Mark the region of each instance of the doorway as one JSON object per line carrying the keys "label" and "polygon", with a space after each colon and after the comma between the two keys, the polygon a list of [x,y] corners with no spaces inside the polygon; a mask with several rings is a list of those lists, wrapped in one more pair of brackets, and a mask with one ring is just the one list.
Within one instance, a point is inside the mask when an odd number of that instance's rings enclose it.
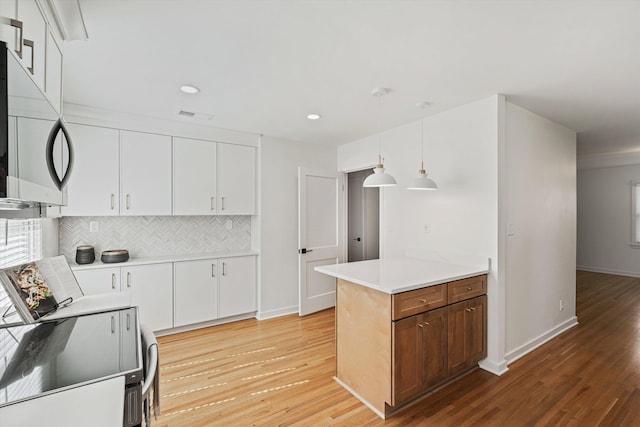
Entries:
{"label": "doorway", "polygon": [[347,258],[348,262],[360,261],[380,258],[379,257],[379,187],[362,187],[363,182],[371,173],[370,169],[347,173],[347,180],[348,186],[347,199],[347,235],[348,239]]}

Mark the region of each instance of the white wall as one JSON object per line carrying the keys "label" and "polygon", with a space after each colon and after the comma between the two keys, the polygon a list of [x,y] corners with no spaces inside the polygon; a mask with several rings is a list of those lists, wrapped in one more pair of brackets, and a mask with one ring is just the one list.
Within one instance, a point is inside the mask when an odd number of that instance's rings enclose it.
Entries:
{"label": "white wall", "polygon": [[[406,186],[418,173],[420,162],[420,120],[382,133],[382,153],[387,171],[396,178],[399,186],[381,189],[382,210],[381,221],[383,249],[381,257],[402,256],[416,252],[448,254],[454,253],[474,256],[487,262],[488,257],[492,259],[488,290],[489,303],[488,336],[488,358],[491,371],[502,371],[504,351],[504,334],[503,330],[504,306],[498,282],[498,122],[499,108],[504,98],[500,96],[492,97],[425,118],[424,122],[425,154],[425,167],[429,175],[440,186],[437,192],[407,190]],[[338,147],[338,171],[350,171],[373,166],[376,162],[379,138],[375,135]],[[426,224],[430,232],[423,232]]]}
{"label": "white wall", "polygon": [[259,319],[295,312],[298,310],[298,294],[297,177],[298,166],[336,171],[336,148],[302,143],[278,140],[263,136],[260,149],[261,155],[260,179],[261,183],[260,222],[260,251],[261,265]]}
{"label": "white wall", "polygon": [[[576,133],[508,102],[507,101],[505,120],[505,141],[506,227],[507,231],[505,256],[506,322],[506,341],[507,361],[512,361],[569,327],[575,325],[576,211]],[[560,300],[564,300],[564,310],[560,311]]]}
{"label": "white wall", "polygon": [[631,240],[632,209],[631,204],[631,180],[640,180],[640,164],[623,166],[582,169],[578,171],[578,241],[577,264],[580,269],[640,277],[640,249],[630,246]]}

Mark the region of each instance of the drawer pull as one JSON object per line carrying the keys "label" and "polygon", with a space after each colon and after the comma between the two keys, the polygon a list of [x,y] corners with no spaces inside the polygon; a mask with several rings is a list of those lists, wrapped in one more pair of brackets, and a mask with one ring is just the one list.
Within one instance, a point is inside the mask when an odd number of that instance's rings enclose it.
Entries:
{"label": "drawer pull", "polygon": [[466,290],[470,291],[474,289],[472,287],[468,287],[467,286]]}
{"label": "drawer pull", "polygon": [[420,323],[419,322],[418,327],[423,328],[424,325]]}
{"label": "drawer pull", "polygon": [[425,299],[420,299],[421,304],[422,303],[426,303],[428,301]]}
{"label": "drawer pull", "polygon": [[131,286],[131,273],[129,272],[127,272],[127,287],[130,288]]}
{"label": "drawer pull", "polygon": [[465,310],[466,312],[470,312],[473,310],[470,308],[466,308]]}
{"label": "drawer pull", "polygon": [[116,282],[115,273],[112,273],[112,289],[115,290],[116,288]]}

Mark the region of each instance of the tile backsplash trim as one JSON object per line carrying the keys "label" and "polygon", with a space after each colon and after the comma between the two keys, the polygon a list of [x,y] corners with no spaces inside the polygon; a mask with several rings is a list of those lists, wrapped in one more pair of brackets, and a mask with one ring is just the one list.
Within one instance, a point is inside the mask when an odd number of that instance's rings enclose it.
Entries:
{"label": "tile backsplash trim", "polygon": [[[69,262],[75,262],[76,247],[82,245],[93,245],[98,261],[102,251],[113,249],[127,249],[132,257],[146,257],[196,254],[223,251],[239,251],[251,249],[251,216],[155,216],[139,217],[64,217],[59,220],[59,246],[60,254],[65,255]],[[93,221],[97,222],[98,232],[90,232],[90,224]],[[227,220],[232,220],[232,230],[227,229]]]}

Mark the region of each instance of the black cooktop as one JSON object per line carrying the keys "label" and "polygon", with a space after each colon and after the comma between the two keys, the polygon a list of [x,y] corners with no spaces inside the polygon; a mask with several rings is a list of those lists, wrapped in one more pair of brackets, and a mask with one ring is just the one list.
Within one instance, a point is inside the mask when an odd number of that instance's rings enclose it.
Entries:
{"label": "black cooktop", "polygon": [[124,375],[127,384],[140,382],[142,378],[141,344],[137,316],[137,308],[124,309],[64,318],[27,325],[0,326],[0,407],[5,405],[116,376]]}

